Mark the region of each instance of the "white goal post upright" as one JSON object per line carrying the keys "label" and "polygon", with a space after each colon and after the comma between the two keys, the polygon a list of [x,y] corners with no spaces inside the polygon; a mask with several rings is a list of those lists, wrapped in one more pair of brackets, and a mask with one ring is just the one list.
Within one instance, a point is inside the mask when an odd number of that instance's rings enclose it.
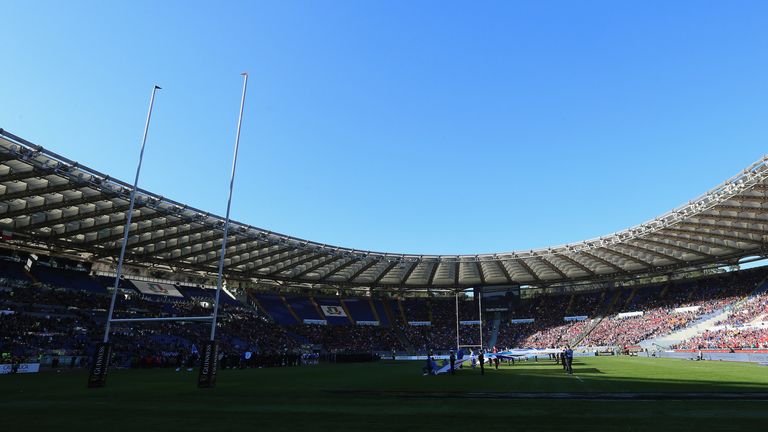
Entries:
{"label": "white goal post upright", "polygon": [[108,343],[111,324],[113,321],[113,316],[122,270],[123,263],[127,245],[133,211],[135,206],[135,197],[142,164],[145,147],[156,93],[161,87],[154,85],[151,94],[148,112],[145,124],[139,158],[133,187],[131,191],[130,198],[129,208],[127,212],[126,219],[120,253],[117,266],[114,287],[112,295],[103,338],[103,343]]}
{"label": "white goal post upright", "polygon": [[210,336],[210,342],[215,340],[216,327],[220,297],[223,285],[223,268],[225,260],[228,233],[230,222],[230,214],[236,169],[239,146],[245,99],[246,98],[248,74],[245,72],[241,74],[243,77],[243,86],[236,135],[229,188],[229,192],[226,211],[223,239],[218,266],[217,281],[217,288],[213,308],[214,308]]}
{"label": "white goal post upright", "polygon": [[460,347],[460,329],[459,314],[458,291],[455,291],[455,298],[456,320],[456,343],[457,351]]}
{"label": "white goal post upright", "polygon": [[89,375],[87,387],[92,388],[100,388],[106,386],[106,378],[111,356],[111,346],[109,343],[109,336],[112,322],[116,322],[113,318],[114,310],[118,292],[123,263],[127,245],[132,216],[135,205],[135,199],[143,158],[155,97],[157,90],[162,89],[155,84],[152,89],[148,111],[143,134],[139,158],[133,186],[131,190],[129,208],[126,215],[126,220],[120,252],[117,266],[113,292],[111,298],[102,343],[97,345]]}
{"label": "white goal post upright", "polygon": [[479,321],[480,343],[481,350],[484,349],[483,338],[483,333],[482,300],[482,287],[478,289],[479,292],[478,299]]}
{"label": "white goal post upright", "polygon": [[230,220],[230,215],[240,138],[243,115],[247,89],[248,74],[245,72],[240,75],[243,76],[243,86],[237,126],[232,164],[225,220],[223,237],[218,266],[217,279],[217,286],[213,308],[213,313],[211,321],[210,340],[205,345],[201,354],[198,382],[198,388],[211,388],[215,386],[218,357],[218,347],[215,339],[218,314],[221,292],[223,288],[223,270],[225,258]]}

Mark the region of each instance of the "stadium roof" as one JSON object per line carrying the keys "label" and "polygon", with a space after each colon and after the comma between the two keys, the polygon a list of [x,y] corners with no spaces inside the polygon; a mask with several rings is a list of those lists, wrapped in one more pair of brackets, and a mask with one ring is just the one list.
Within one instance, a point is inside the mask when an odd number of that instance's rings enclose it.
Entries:
{"label": "stadium roof", "polygon": [[[225,264],[226,276],[239,279],[267,279],[300,283],[359,286],[415,288],[451,288],[517,284],[542,286],[580,281],[606,280],[664,273],[708,264],[733,263],[744,257],[765,255],[768,230],[768,158],[764,157],[729,180],[689,203],[641,225],[595,239],[542,249],[477,255],[415,255],[357,250],[313,242],[235,222],[231,225]],[[0,129],[0,226],[15,242],[58,251],[75,252],[94,260],[118,257],[129,201],[130,185],[72,161]],[[223,235],[223,218],[141,190],[137,195],[126,256],[128,262],[141,265],[153,264],[194,271],[215,272]]]}

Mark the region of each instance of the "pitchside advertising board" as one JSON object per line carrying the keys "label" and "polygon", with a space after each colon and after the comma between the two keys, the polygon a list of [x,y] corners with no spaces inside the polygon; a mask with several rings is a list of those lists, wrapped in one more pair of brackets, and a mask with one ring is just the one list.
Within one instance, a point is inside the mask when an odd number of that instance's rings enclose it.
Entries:
{"label": "pitchside advertising board", "polygon": [[35,373],[39,372],[40,364],[38,363],[21,363],[23,364],[19,364],[16,373]]}
{"label": "pitchside advertising board", "polygon": [[40,364],[38,363],[22,363],[17,365],[7,364],[0,364],[0,375],[4,374],[19,373],[35,373],[39,372]]}

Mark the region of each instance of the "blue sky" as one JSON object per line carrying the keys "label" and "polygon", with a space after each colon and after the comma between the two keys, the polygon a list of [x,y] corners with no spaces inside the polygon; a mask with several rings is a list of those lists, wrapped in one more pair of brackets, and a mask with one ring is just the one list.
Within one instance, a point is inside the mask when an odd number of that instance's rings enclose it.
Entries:
{"label": "blue sky", "polygon": [[292,235],[343,246],[393,252],[451,254],[497,252],[548,246],[599,236],[646,221],[705,192],[761,157],[768,148],[768,2],[607,2],[285,1],[263,2],[59,2],[0,1],[4,18],[0,50],[0,127],[86,165],[129,182],[133,176],[150,90],[155,82],[163,87],[157,98],[140,186],[164,196],[223,215],[241,86],[240,71],[251,73],[232,216],[238,221]]}

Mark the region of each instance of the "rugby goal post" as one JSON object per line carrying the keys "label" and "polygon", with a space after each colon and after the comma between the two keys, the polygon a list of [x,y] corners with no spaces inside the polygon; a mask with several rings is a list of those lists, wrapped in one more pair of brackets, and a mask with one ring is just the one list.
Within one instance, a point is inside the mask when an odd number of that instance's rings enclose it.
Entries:
{"label": "rugby goal post", "polygon": [[135,204],[135,199],[138,183],[156,91],[162,88],[155,85],[152,90],[148,112],[143,135],[139,159],[129,205],[117,267],[114,286],[104,332],[103,341],[97,345],[94,355],[88,381],[88,388],[100,388],[105,386],[108,369],[110,363],[112,347],[109,341],[111,323],[190,321],[211,322],[210,338],[203,346],[200,358],[200,366],[198,378],[198,388],[211,388],[215,386],[218,358],[218,346],[215,339],[218,314],[221,293],[223,286],[223,269],[227,244],[230,221],[230,215],[244,107],[247,90],[248,74],[244,72],[242,92],[234,148],[222,245],[219,260],[217,276],[217,285],[212,314],[208,316],[170,317],[114,318],[114,311],[131,224],[131,218]]}
{"label": "rugby goal post", "polygon": [[455,291],[455,306],[456,328],[456,342],[457,350],[463,348],[477,348],[484,349],[483,338],[483,331],[482,308],[482,294],[481,292],[478,298],[479,326],[479,338],[480,344],[461,344],[460,319],[459,308],[458,291]]}

